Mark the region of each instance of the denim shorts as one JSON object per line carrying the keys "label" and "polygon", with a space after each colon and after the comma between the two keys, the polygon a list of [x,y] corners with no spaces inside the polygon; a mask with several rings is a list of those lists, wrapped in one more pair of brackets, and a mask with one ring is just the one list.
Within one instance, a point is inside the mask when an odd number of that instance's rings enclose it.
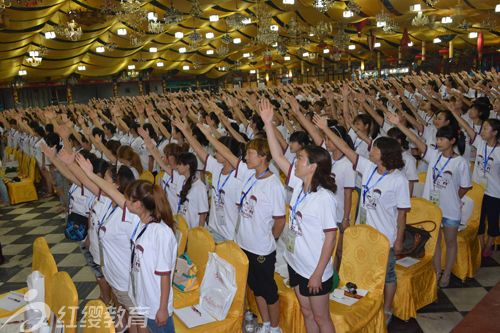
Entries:
{"label": "denim shorts", "polygon": [[442,224],[441,222],[442,227],[457,228],[458,228],[461,222],[460,220],[455,220],[443,217],[442,218]]}
{"label": "denim shorts", "polygon": [[393,248],[390,248],[387,266],[385,281],[386,284],[391,283],[395,283],[397,280],[397,278],[395,270],[395,265],[396,261],[395,257],[394,250]]}
{"label": "denim shorts", "polygon": [[166,325],[161,326],[157,326],[156,321],[153,319],[147,319],[147,326],[150,332],[153,333],[175,333],[174,323],[173,318],[173,316],[170,316],[167,321]]}
{"label": "denim shorts", "polygon": [[88,266],[89,266],[97,279],[103,278],[104,277],[101,266],[100,265],[95,263],[93,257],[88,248],[85,247],[84,242],[83,240],[80,244],[80,249],[83,255],[84,256]]}

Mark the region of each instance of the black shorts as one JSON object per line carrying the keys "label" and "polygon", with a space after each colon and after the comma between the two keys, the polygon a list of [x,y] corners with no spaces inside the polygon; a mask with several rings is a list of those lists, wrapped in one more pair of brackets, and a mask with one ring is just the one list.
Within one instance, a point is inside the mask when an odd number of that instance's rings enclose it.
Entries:
{"label": "black shorts", "polygon": [[309,279],[303,277],[296,272],[294,270],[290,265],[287,265],[289,274],[289,285],[293,288],[298,285],[299,287],[299,291],[301,295],[306,297],[315,296],[319,296],[323,295],[328,294],[332,291],[333,285],[333,275],[329,279],[322,283],[322,289],[318,293],[314,294],[310,293],[308,286]]}
{"label": "black shorts", "polygon": [[276,258],[276,251],[275,251],[268,255],[264,256],[257,255],[247,251],[243,250],[246,255],[247,255],[249,263],[248,280],[247,278],[248,285],[253,292],[255,296],[263,297],[268,305],[275,304],[278,300],[278,289],[274,277]]}

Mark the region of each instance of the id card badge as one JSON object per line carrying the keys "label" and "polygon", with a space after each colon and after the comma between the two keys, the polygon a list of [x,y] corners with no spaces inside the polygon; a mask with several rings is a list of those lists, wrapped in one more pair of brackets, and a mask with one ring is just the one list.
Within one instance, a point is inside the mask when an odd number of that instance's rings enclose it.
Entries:
{"label": "id card badge", "polygon": [[102,241],[99,238],[98,242],[99,254],[100,260],[99,265],[100,263],[101,268],[104,268],[104,257]]}
{"label": "id card badge", "polygon": [[287,240],[286,247],[289,253],[290,252],[292,255],[294,252],[296,235],[292,230],[288,230],[287,236]]}
{"label": "id card badge", "polygon": [[433,204],[438,205],[439,205],[440,201],[440,191],[435,189],[431,189],[433,190],[430,190],[430,200]]}
{"label": "id card badge", "polygon": [[133,272],[133,267],[130,272],[130,279],[132,290],[132,295],[134,302],[136,298],[136,291],[135,278]]}
{"label": "id card badge", "polygon": [[486,177],[486,176],[482,175],[484,176],[479,176],[478,183],[486,190],[488,185],[488,181]]}
{"label": "id card badge", "polygon": [[366,224],[367,220],[367,211],[365,207],[361,206],[360,208],[359,215],[360,215],[359,222],[361,224]]}
{"label": "id card badge", "polygon": [[225,216],[223,207],[216,206],[216,216],[217,222],[219,226],[224,226],[226,225],[225,220]]}

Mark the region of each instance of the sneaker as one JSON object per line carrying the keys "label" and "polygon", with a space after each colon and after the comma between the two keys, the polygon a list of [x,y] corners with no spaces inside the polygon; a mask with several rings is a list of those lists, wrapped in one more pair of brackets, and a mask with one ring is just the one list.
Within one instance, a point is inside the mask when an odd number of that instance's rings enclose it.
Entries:
{"label": "sneaker", "polygon": [[282,333],[282,330],[278,327],[271,327],[270,329],[270,333]]}
{"label": "sneaker", "polygon": [[270,326],[262,326],[264,325],[257,327],[256,332],[257,333],[270,333]]}

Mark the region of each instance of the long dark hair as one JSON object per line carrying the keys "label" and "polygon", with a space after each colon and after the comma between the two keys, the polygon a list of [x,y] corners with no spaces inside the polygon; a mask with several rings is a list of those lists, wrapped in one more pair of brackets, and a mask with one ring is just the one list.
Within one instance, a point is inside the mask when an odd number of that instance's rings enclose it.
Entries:
{"label": "long dark hair", "polygon": [[151,215],[154,219],[154,222],[158,223],[162,221],[166,224],[174,231],[174,220],[171,208],[169,204],[165,193],[158,185],[154,185],[147,181],[143,180],[134,180],[126,189],[126,197],[134,201],[140,201],[144,207]]}
{"label": "long dark hair", "polygon": [[190,175],[186,180],[184,184],[180,193],[180,203],[183,204],[186,200],[188,194],[195,179],[197,170],[198,164],[196,156],[192,153],[182,153],[178,158],[177,163],[180,164],[189,166]]}
{"label": "long dark hair", "polygon": [[399,141],[403,150],[405,150],[405,151],[409,149],[409,143],[406,136],[399,128],[395,127],[392,127],[387,133],[388,136],[395,139]]}
{"label": "long dark hair", "polygon": [[404,167],[404,161],[402,157],[402,149],[400,143],[396,139],[388,137],[379,137],[374,141],[373,145],[379,149],[381,153],[381,161],[383,166],[388,170],[400,169]]}
{"label": "long dark hair", "polygon": [[338,136],[343,139],[344,142],[353,150],[355,150],[354,144],[351,137],[350,136],[345,128],[346,127],[344,127],[340,125],[334,125],[336,126],[331,126],[330,129]]}
{"label": "long dark hair", "polygon": [[306,145],[303,149],[307,154],[309,163],[313,163],[317,164],[317,167],[312,178],[311,185],[311,191],[316,192],[319,186],[320,186],[336,194],[337,186],[331,172],[332,165],[331,161],[331,157],[327,150],[321,147],[313,145]]}
{"label": "long dark hair", "polygon": [[236,157],[241,157],[243,148],[241,143],[230,136],[224,136],[218,139],[223,144],[228,148],[229,148],[233,155],[238,156]]}
{"label": "long dark hair", "polygon": [[497,131],[496,136],[497,141],[499,138],[500,140],[500,120],[496,119],[488,119],[486,122],[491,126],[493,131]]}
{"label": "long dark hair", "polygon": [[455,143],[454,146],[456,146],[461,156],[462,155],[463,155],[465,151],[466,144],[465,137],[464,133],[461,131],[459,127],[451,126],[448,126],[450,125],[439,128],[436,134],[436,138],[445,138],[449,140],[451,140],[455,139]]}

